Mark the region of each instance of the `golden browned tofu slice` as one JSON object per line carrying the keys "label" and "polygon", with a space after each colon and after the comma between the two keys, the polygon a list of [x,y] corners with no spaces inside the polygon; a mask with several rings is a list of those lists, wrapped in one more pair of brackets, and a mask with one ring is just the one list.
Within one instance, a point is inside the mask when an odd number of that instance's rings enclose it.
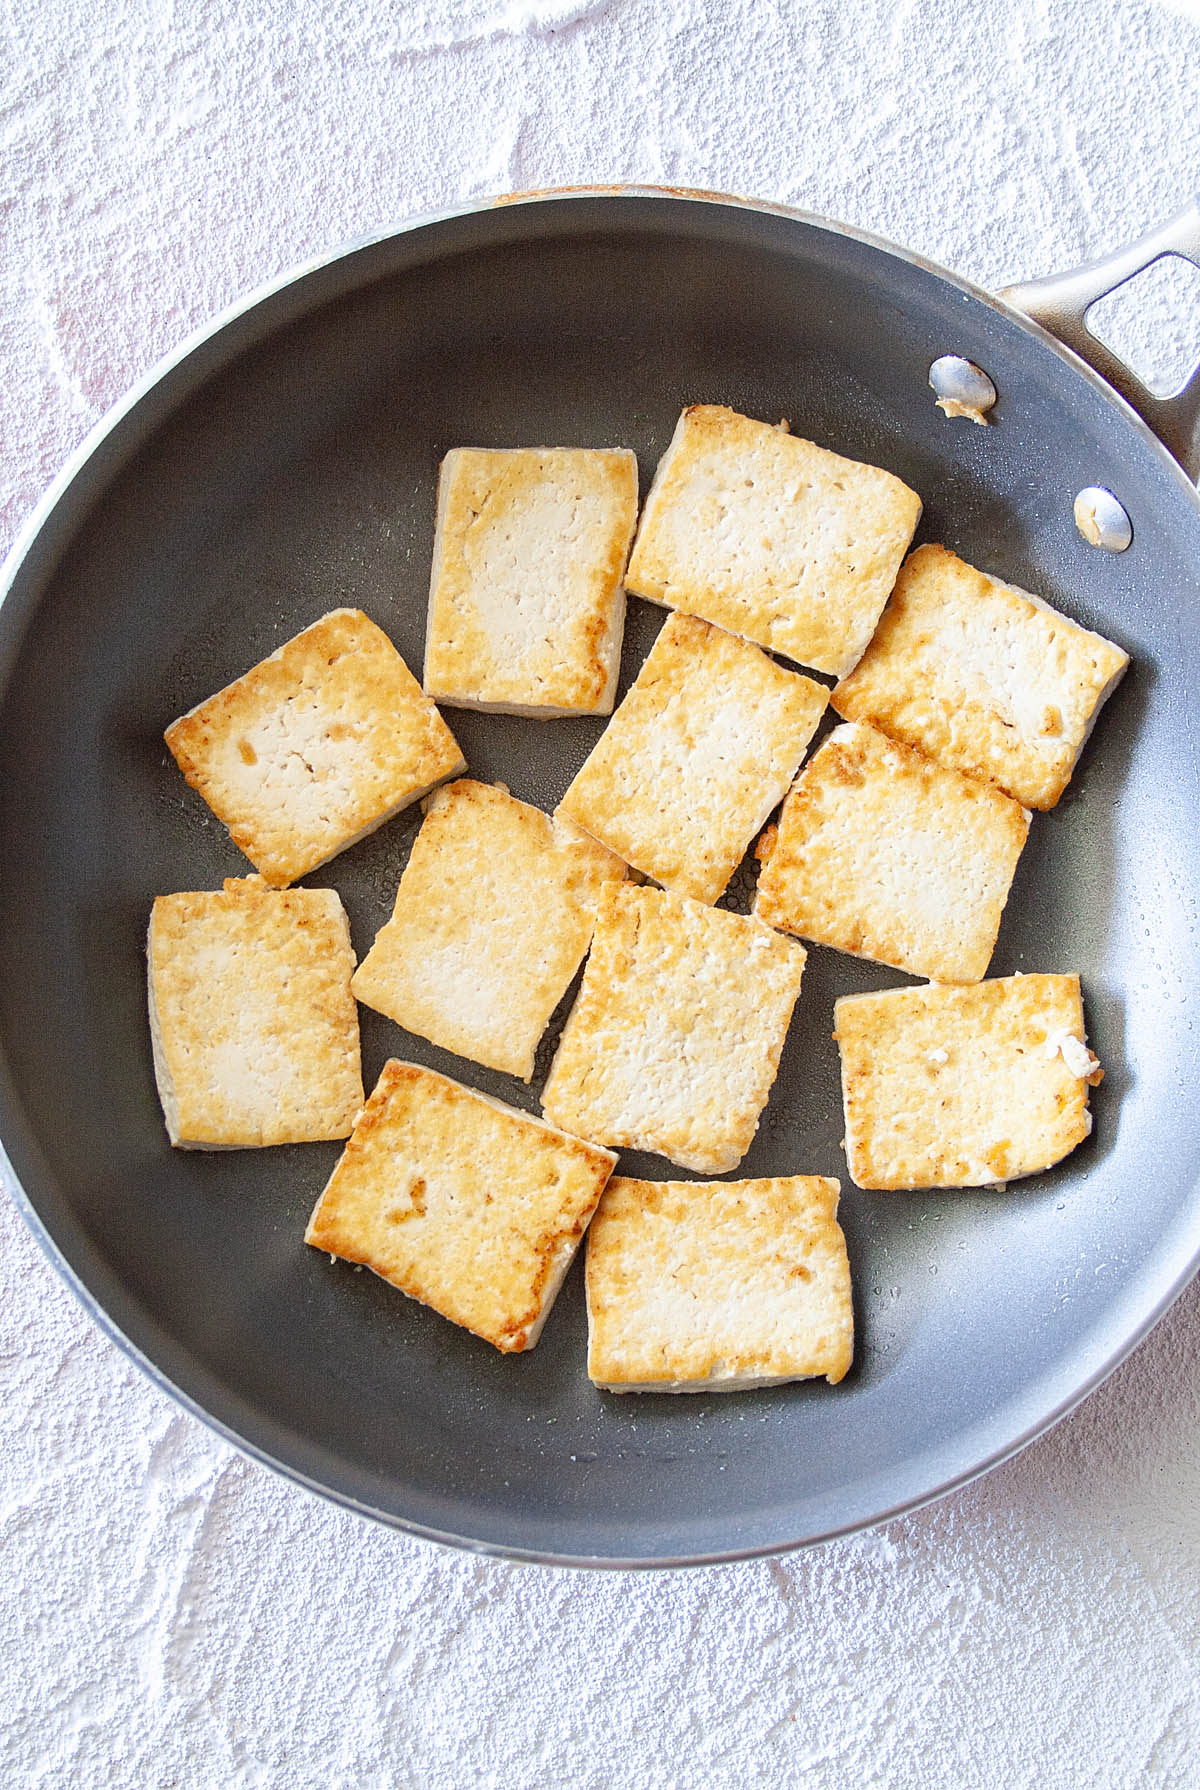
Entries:
{"label": "golden browned tofu slice", "polygon": [[650,888],[610,883],[601,894],[592,945],[578,996],[563,1032],[543,1094],[543,1109],[552,1122],[600,1144],[652,1151],[699,1173],[721,1173],[735,1168],[750,1145],[777,1073],[780,1053],[802,981],[804,948],[756,920]]}
{"label": "golden browned tofu slice", "polygon": [[183,1148],[224,1149],[335,1139],[347,1137],[363,1102],[357,1010],[349,985],[355,963],[346,916],[336,891],[270,889],[258,876],[226,880],[223,890],[165,895],[154,901],[148,936],[149,1008],[156,1079],[171,1143]]}
{"label": "golden browned tofu slice", "polygon": [[402,876],[392,918],[381,930],[352,981],[356,997],[418,1035],[487,1066],[530,1080],[538,1042],[588,948],[601,887],[626,875],[625,863],[567,820],[553,819],[500,788],[463,778],[434,794]]}
{"label": "golden browned tofu slice", "polygon": [[758,647],[694,617],[677,613],[668,618],[631,689],[561,801],[558,809],[647,876],[678,893],[711,903],[719,899],[752,839],[783,796],[826,707],[829,691],[813,680],[779,666]]}
{"label": "golden browned tofu slice", "polygon": [[386,635],[359,610],[341,609],[327,614],[255,667],[170,725],[164,738],[185,777],[228,829],[232,838],[270,884],[279,888],[300,879],[466,766],[452,734]]}
{"label": "golden browned tofu slice", "polygon": [[867,1189],[987,1186],[1040,1172],[1060,1161],[1089,1134],[1088,1087],[1100,1079],[1100,1066],[1087,1047],[1079,977],[1065,974],[1027,974],[985,981],[969,986],[935,985],[844,997],[835,1004],[835,1035],[840,1049],[848,1165],[855,1184]]}
{"label": "golden browned tofu slice", "polygon": [[867,646],[921,513],[921,498],[898,478],[879,467],[858,463],[719,405],[693,405],[683,412],[647,499],[625,579],[629,592],[695,615],[820,671],[843,676]]}
{"label": "golden browned tofu slice", "polygon": [[424,673],[425,691],[442,703],[544,718],[567,714],[609,714],[612,709],[619,669],[625,610],[623,575],[637,515],[638,486],[636,456],[627,449],[536,448],[492,450],[459,448],[446,455],[440,474]]}
{"label": "golden browned tofu slice", "polygon": [[994,787],[952,771],[858,722],[835,728],[805,768],[788,795],[760,877],[754,911],[763,920],[809,940],[942,982],[973,982],[985,975],[1030,819],[1028,811]]}
{"label": "golden browned tofu slice", "polygon": [[614,1392],[690,1392],[738,1390],[822,1375],[833,1385],[844,1379],[854,1354],[851,1282],[845,1239],[836,1218],[840,1189],[837,1179],[800,1175],[724,1182],[649,1182],[615,1176],[608,1184],[588,1235],[586,1277],[589,1330],[588,1374],[597,1385]]}
{"label": "golden browned tofu slice", "polygon": [[1029,808],[1050,809],[1060,800],[1100,708],[1127,669],[1125,651],[1054,610],[1040,598],[993,579],[938,545],[920,546],[905,563],[873,640],[856,668],[834,689],[832,706],[847,719],[866,721],[956,770],[992,782]]}
{"label": "golden browned tofu slice", "polygon": [[309,1221],[305,1240],[316,1249],[367,1266],[405,1294],[506,1352],[524,1351],[536,1341],[614,1164],[615,1156],[418,1065],[390,1060],[384,1070]]}

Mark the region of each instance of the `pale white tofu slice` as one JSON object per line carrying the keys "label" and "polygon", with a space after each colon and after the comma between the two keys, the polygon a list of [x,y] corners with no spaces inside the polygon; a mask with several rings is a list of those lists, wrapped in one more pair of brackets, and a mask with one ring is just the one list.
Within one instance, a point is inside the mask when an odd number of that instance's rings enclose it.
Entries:
{"label": "pale white tofu slice", "polygon": [[625,876],[625,863],[568,820],[552,819],[501,788],[463,778],[434,793],[401,879],[393,913],[355,974],[352,986],[357,998],[414,1033],[476,1062],[530,1080],[539,1040],[589,946],[600,888]]}
{"label": "pale white tofu slice", "polygon": [[1056,611],[1041,598],[989,577],[937,544],[918,548],[906,561],[873,640],[856,668],[834,689],[832,706],[847,719],[866,721],[954,769],[990,781],[1031,809],[1050,809],[1060,799],[1100,709],[1128,667],[1127,653]]}
{"label": "pale white tofu slice", "polygon": [[860,722],[835,728],[806,766],[785,800],[774,841],[766,838],[754,912],[765,921],[814,942],[942,982],[974,982],[986,975],[1018,859],[1028,833],[1030,813],[995,787],[952,771]]}
{"label": "pale white tofu slice", "polygon": [[753,838],[782,798],[828,703],[828,688],[798,673],[782,668],[756,646],[690,615],[670,615],[627,695],[562,799],[559,809],[645,875],[676,892],[710,903],[718,901]]}
{"label": "pale white tofu slice", "polygon": [[599,1143],[656,1152],[681,1166],[708,1174],[734,1169],[750,1145],[777,1073],[779,1057],[801,983],[805,954],[802,946],[756,920],[647,887],[610,883],[601,894],[592,945],[578,996],[563,1032],[543,1094],[543,1109],[552,1122]]}
{"label": "pale white tofu slice", "polygon": [[848,1165],[852,1179],[863,1189],[995,1186],[1052,1167],[1091,1132],[1087,1089],[1101,1078],[1100,1066],[1087,1048],[1079,976],[1041,973],[994,979],[967,986],[934,985],[844,997],[835,1003],[835,1035],[840,1051]]}
{"label": "pale white tofu slice", "polygon": [[423,1067],[390,1059],[310,1219],[304,1240],[315,1248],[368,1267],[402,1292],[507,1353],[533,1348],[616,1160],[615,1156]]}
{"label": "pale white tofu slice", "polygon": [[629,592],[703,618],[819,671],[841,676],[854,665],[871,637],[922,511],[919,495],[885,469],[847,459],[788,432],[715,405],[693,405],[683,412],[647,499],[625,579]]}
{"label": "pale white tofu slice", "polygon": [[535,448],[489,450],[459,447],[446,455],[440,471],[424,672],[426,693],[442,703],[544,719],[567,714],[608,714],[612,710],[619,670],[625,611],[623,575],[636,520],[638,491],[636,456],[627,449]]}
{"label": "pale white tofu slice", "polygon": [[384,632],[358,610],[332,610],[241,677],[171,724],[164,737],[184,776],[228,829],[232,838],[269,883],[279,888],[299,879],[465,768],[465,761],[449,729]]}
{"label": "pale white tofu slice", "polygon": [[586,1280],[589,1327],[588,1372],[594,1383],[611,1392],[685,1392],[734,1391],[822,1375],[833,1385],[844,1379],[854,1355],[851,1280],[845,1240],[836,1218],[840,1189],[837,1179],[797,1175],[723,1182],[651,1182],[616,1176],[609,1182],[588,1234]]}
{"label": "pale white tofu slice", "polygon": [[155,1074],[170,1141],[180,1148],[223,1149],[346,1138],[363,1103],[357,1009],[349,987],[354,961],[346,915],[336,891],[272,890],[258,876],[225,880],[223,890],[165,895],[154,901],[148,935],[149,1007]]}

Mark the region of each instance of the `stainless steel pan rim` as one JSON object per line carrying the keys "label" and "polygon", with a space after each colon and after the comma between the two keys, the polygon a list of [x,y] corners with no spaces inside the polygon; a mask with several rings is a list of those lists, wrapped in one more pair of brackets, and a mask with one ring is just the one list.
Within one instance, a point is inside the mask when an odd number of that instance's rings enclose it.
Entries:
{"label": "stainless steel pan rim", "polygon": [[169,374],[238,319],[314,273],[360,251],[420,229],[502,205],[544,204],[627,196],[728,206],[783,217],[872,247],[931,274],[1016,323],[1035,336],[1118,409],[1125,423],[1133,426],[1190,498],[1200,506],[1200,491],[1134,407],[1077,352],[1023,310],[939,264],[880,235],[795,206],[732,194],[631,183],[618,185],[580,186],[498,195],[417,215],[395,227],[351,238],[333,250],[301,262],[254,288],[188,335],[180,345],[161,358],[102,415],[64,465],[24,523],[0,569],[0,606],[6,599],[18,569],[32,543],[74,479],[113,430]]}
{"label": "stainless steel pan rim", "polygon": [[[1181,490],[1200,508],[1200,492],[1171,452],[1134,407],[1081,355],[1014,303],[881,234],[773,200],[684,188],[631,183],[618,186],[565,186],[524,193],[502,193],[410,217],[398,226],[352,237],[335,249],[297,263],[228,305],[157,361],[96,421],[25,519],[0,567],[0,608],[6,602],[23,559],[72,483],[109,435],[164,379],[237,320],[324,267],[399,236],[498,206],[523,206],[620,197],[731,206],[783,218],[867,245],[936,277],[1027,330],[1094,389],[1143,440]],[[0,665],[5,645],[0,642]]]}
{"label": "stainless steel pan rim", "polygon": [[[183,366],[236,322],[279,294],[348,256],[426,227],[487,210],[497,204],[569,205],[610,196],[648,198],[668,203],[705,203],[773,214],[869,246],[929,274],[1013,322],[1040,341],[1109,405],[1122,429],[1133,429],[1167,476],[1194,508],[1200,509],[1200,494],[1139,413],[1081,357],[1015,307],[943,268],[872,233],[842,225],[794,207],[722,195],[640,186],[575,188],[475,202],[415,218],[399,228],[366,235],[273,279],[202,327],[144,376],[92,429],[21,529],[0,573],[0,669],[5,670],[22,637],[25,616],[13,614],[10,596],[23,566],[72,485],[122,423],[147,400],[168,374]],[[1192,1254],[1160,1298],[1089,1378],[1002,1446],[893,1506],[793,1541],[700,1553],[596,1557],[494,1544],[427,1526],[327,1486],[227,1425],[181,1388],[121,1330],[60,1251],[22,1187],[6,1151],[0,1145],[0,1158],[19,1207],[47,1256],[90,1314],[151,1380],[233,1446],[308,1489],[356,1511],[437,1543],[531,1563],[621,1569],[648,1567],[671,1568],[753,1558],[831,1539],[882,1523],[934,1501],[1007,1460],[1069,1413],[1129,1355],[1184,1289],[1200,1266],[1200,1203],[1191,1224]]]}
{"label": "stainless steel pan rim", "polygon": [[592,1557],[489,1544],[469,1536],[440,1531],[355,1499],[310,1477],[226,1425],[171,1380],[115,1324],[47,1234],[0,1145],[0,1161],[16,1203],[46,1257],[95,1323],[155,1386],[234,1449],[331,1504],[439,1546],[491,1558],[544,1567],[614,1571],[645,1570],[663,1571],[707,1567],[778,1556],[842,1539],[914,1513],[967,1486],[1008,1461],[1067,1417],[1131,1355],[1200,1271],[1200,1225],[1198,1221],[1196,1253],[1172,1287],[1120,1349],[1080,1389],[1013,1440],[968,1469],[865,1520],[853,1522],[790,1543],[685,1555]]}

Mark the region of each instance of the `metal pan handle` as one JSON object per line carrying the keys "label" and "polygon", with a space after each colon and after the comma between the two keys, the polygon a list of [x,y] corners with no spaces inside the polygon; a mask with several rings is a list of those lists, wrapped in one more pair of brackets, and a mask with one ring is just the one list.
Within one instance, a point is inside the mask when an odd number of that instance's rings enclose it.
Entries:
{"label": "metal pan handle", "polygon": [[1000,296],[1075,351],[1132,404],[1194,480],[1200,479],[1200,365],[1171,396],[1158,396],[1087,327],[1087,314],[1095,303],[1166,255],[1182,256],[1200,269],[1200,203],[1195,203],[1155,231],[1116,253],[1056,276],[1013,285],[1003,289]]}

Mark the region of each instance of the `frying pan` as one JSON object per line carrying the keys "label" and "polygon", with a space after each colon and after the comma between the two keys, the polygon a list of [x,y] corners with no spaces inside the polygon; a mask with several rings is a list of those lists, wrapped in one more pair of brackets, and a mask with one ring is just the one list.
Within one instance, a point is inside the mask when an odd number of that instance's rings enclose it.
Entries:
{"label": "frying pan", "polygon": [[[592,1564],[680,1563],[777,1550],[869,1525],[932,1498],[1007,1456],[1067,1411],[1125,1355],[1182,1288],[1200,1259],[1200,1129],[1194,1124],[1200,707],[1195,690],[1200,501],[1139,408],[1195,463],[1197,386],[1166,409],[1111,364],[1133,404],[1015,308],[867,235],[778,208],[696,195],[627,190],[573,192],[455,212],[357,246],[279,282],[193,341],[103,422],[39,509],[11,556],[0,623],[0,1132],[19,1199],[49,1254],[94,1315],[164,1387],[248,1452],[347,1505],[429,1537],[522,1558]],[[771,1103],[741,1173],[837,1173],[855,1285],[857,1361],[848,1380],[685,1399],[600,1395],[585,1380],[582,1264],[577,1262],[535,1351],[508,1359],[377,1281],[305,1248],[302,1228],[337,1146],[202,1155],[169,1150],[155,1095],[144,1003],[144,932],[154,894],[216,885],[247,866],[165,755],[163,725],[333,606],[361,605],[420,666],[438,460],[453,444],[629,444],[638,451],[644,489],[683,403],[721,401],[896,472],[925,497],[921,538],[938,540],[1118,640],[1133,657],[1062,804],[1034,821],[991,971],[1081,970],[1092,1042],[1107,1068],[1092,1138],[1059,1169],[1001,1192],[863,1194],[846,1178],[831,1007],[837,993],[902,984],[902,976],[815,948]],[[550,808],[598,736],[601,725],[453,712],[472,773]],[[419,818],[406,814],[309,879],[342,892],[360,956],[387,913]],[[411,1056],[534,1111],[561,1010],[529,1088],[438,1051],[363,1010],[366,1085],[390,1054]],[[1076,333],[1089,300],[1167,247],[1200,254],[1195,212],[1111,267],[1017,296]],[[944,418],[927,383],[931,361],[950,352],[985,368],[1000,393],[988,428]],[[1087,544],[1074,525],[1073,497],[1089,485],[1114,492],[1132,522],[1132,545],[1120,555]],[[641,663],[664,612],[631,601],[621,689]],[[678,1174],[656,1158],[628,1155],[632,1174]],[[752,889],[743,870],[728,899],[744,909]]]}

